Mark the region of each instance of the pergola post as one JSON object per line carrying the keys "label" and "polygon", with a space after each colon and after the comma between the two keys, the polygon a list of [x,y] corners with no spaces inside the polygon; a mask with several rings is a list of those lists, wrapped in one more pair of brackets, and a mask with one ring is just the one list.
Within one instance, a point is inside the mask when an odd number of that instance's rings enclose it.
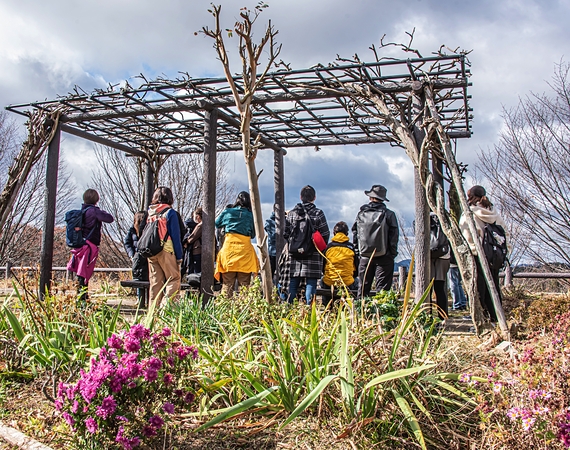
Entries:
{"label": "pergola post", "polygon": [[425,190],[422,184],[418,170],[414,168],[415,200],[415,244],[414,248],[415,258],[415,298],[419,300],[429,285],[430,277],[430,240],[429,207],[427,202]]}
{"label": "pergola post", "polygon": [[203,296],[202,302],[205,307],[213,295],[215,255],[215,225],[216,203],[217,137],[217,109],[213,109],[205,112],[204,121],[204,150],[203,154],[204,158],[203,187],[202,185],[203,194],[202,243],[201,291]]}
{"label": "pergola post", "polygon": [[50,290],[52,272],[53,258],[54,233],[56,213],[57,182],[58,178],[61,130],[58,125],[55,131],[53,138],[49,144],[47,152],[46,174],[46,178],[44,202],[44,216],[40,266],[40,274],[38,298],[43,300],[46,292]]}
{"label": "pergola post", "polygon": [[155,184],[154,181],[154,173],[150,159],[145,159],[145,173],[144,204],[144,210],[148,210],[151,203]]}
{"label": "pergola post", "polygon": [[285,220],[284,169],[284,158],[283,151],[274,150],[274,205],[276,228],[276,261],[279,261],[279,258],[284,248],[285,242],[284,238]]}
{"label": "pergola post", "polygon": [[[415,299],[419,300],[429,285],[430,277],[430,237],[429,208],[420,170],[427,170],[427,167],[421,167],[422,164],[427,164],[427,155],[425,161],[419,161],[420,167],[414,169],[415,201],[415,247],[414,251],[415,255]],[[421,148],[425,133],[419,126],[423,120],[424,99],[420,89],[412,94],[412,106],[411,111],[412,115],[415,119],[413,126],[413,133],[416,143],[418,149]]]}

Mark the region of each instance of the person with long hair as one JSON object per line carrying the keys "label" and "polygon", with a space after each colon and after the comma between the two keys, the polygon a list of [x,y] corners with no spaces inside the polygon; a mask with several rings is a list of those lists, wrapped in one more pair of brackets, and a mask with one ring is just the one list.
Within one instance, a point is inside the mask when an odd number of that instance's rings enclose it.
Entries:
{"label": "person with long hair", "polygon": [[202,219],[203,211],[201,207],[197,207],[193,214],[193,220],[195,225],[192,231],[189,230],[184,237],[183,244],[186,248],[188,263],[187,274],[197,274],[201,273],[202,225]]}
{"label": "person with long hair", "polygon": [[243,191],[238,194],[236,201],[232,206],[227,208],[216,218],[215,223],[216,228],[224,230],[225,234],[223,244],[217,255],[215,276],[218,281],[222,280],[222,294],[230,298],[233,294],[236,281],[239,289],[250,284],[252,273],[258,273],[260,269],[259,261],[251,241],[255,236],[255,231],[250,196],[248,192]]}
{"label": "person with long hair", "polygon": [[83,212],[82,234],[84,238],[84,245],[79,248],[75,248],[71,250],[72,256],[67,266],[68,271],[77,273],[78,285],[78,302],[84,302],[88,297],[88,283],[93,273],[98,256],[101,239],[101,235],[102,223],[112,223],[114,220],[113,216],[109,213],[100,209],[97,205],[100,199],[98,192],[94,189],[87,189],[83,195],[83,203],[81,209]]}
{"label": "person with long hair", "polygon": [[[147,221],[148,215],[147,211],[138,211],[134,216],[134,222],[128,231],[123,241],[124,247],[132,263],[132,274],[134,280],[143,281],[148,281],[149,277],[148,260],[138,252],[137,244]],[[141,288],[137,288],[137,295],[141,306],[145,306],[144,295],[145,291]]]}
{"label": "person with long hair", "polygon": [[[506,225],[503,219],[494,208],[492,202],[488,199],[485,188],[479,185],[475,185],[467,191],[468,203],[474,219],[477,233],[476,237],[472,236],[467,224],[465,214],[462,214],[459,224],[462,232],[469,245],[473,255],[477,255],[474,237],[483,242],[484,230],[486,224],[496,224],[501,226],[506,231]],[[478,258],[476,258],[477,268],[477,285],[482,307],[488,312],[491,322],[497,322],[497,316],[489,289],[486,282],[481,264]],[[499,282],[499,272],[500,268],[491,268],[492,278],[501,300],[501,294]]]}
{"label": "person with long hair", "polygon": [[155,190],[149,210],[148,223],[159,219],[159,235],[164,244],[162,251],[155,255],[148,258],[149,267],[150,297],[151,302],[157,301],[156,307],[159,307],[164,296],[174,299],[180,291],[181,275],[180,267],[183,257],[182,238],[185,228],[180,215],[172,207],[174,200],[171,188],[161,186]]}

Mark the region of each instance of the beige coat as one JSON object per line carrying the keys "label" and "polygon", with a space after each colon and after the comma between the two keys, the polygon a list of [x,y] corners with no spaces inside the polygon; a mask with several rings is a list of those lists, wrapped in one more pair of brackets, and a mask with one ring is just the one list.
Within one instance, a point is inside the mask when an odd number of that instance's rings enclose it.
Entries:
{"label": "beige coat", "polygon": [[[473,214],[477,230],[479,240],[482,241],[483,237],[483,231],[486,223],[495,223],[498,225],[502,226],[507,234],[507,246],[509,241],[506,224],[499,214],[493,209],[490,210],[478,205],[469,207]],[[466,219],[464,214],[462,214],[459,224],[463,235],[466,239],[469,245],[473,255],[477,255],[475,244],[468,227]]]}

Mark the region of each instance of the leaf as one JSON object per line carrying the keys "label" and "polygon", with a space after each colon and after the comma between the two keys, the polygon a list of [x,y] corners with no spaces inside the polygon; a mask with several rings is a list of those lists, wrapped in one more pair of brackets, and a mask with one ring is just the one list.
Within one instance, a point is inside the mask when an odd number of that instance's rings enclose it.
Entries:
{"label": "leaf", "polygon": [[398,391],[392,389],[392,392],[398,405],[400,409],[404,415],[405,419],[416,438],[422,449],[427,450],[425,440],[419,423],[406,399],[400,395]]}
{"label": "leaf", "polygon": [[349,355],[348,336],[348,328],[344,311],[343,310],[341,317],[341,321],[339,335],[341,345],[340,346],[340,353],[339,357],[340,365],[339,372],[341,379],[341,390],[343,398],[348,407],[352,409],[354,406],[354,381],[350,353]]}
{"label": "leaf", "polygon": [[422,371],[432,368],[436,366],[436,364],[429,364],[416,367],[402,369],[385,373],[373,379],[365,385],[364,390],[366,390],[381,383],[392,380],[409,376]]}
{"label": "leaf", "polygon": [[202,425],[195,430],[196,432],[200,432],[226,420],[254,406],[262,400],[273,392],[278,389],[278,386],[274,386],[262,392],[239,403],[230,408],[210,421]]}
{"label": "leaf", "polygon": [[4,306],[4,313],[6,316],[15,335],[19,342],[23,340],[25,336],[23,329],[17,317],[13,314],[11,310]]}
{"label": "leaf", "polygon": [[283,428],[293,420],[313,403],[319,396],[324,389],[334,380],[339,377],[336,375],[329,375],[322,379],[313,391],[308,394],[305,398],[297,407],[285,421],[280,427],[281,430]]}

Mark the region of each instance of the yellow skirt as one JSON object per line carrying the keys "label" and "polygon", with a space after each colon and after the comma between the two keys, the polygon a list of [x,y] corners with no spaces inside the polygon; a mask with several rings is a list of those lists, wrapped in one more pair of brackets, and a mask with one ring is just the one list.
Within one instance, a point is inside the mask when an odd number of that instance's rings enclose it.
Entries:
{"label": "yellow skirt", "polygon": [[254,248],[251,242],[251,238],[240,234],[230,233],[225,235],[224,241],[223,245],[218,254],[216,260],[216,267],[215,278],[221,280],[220,274],[230,272],[257,273],[260,269],[260,265]]}

